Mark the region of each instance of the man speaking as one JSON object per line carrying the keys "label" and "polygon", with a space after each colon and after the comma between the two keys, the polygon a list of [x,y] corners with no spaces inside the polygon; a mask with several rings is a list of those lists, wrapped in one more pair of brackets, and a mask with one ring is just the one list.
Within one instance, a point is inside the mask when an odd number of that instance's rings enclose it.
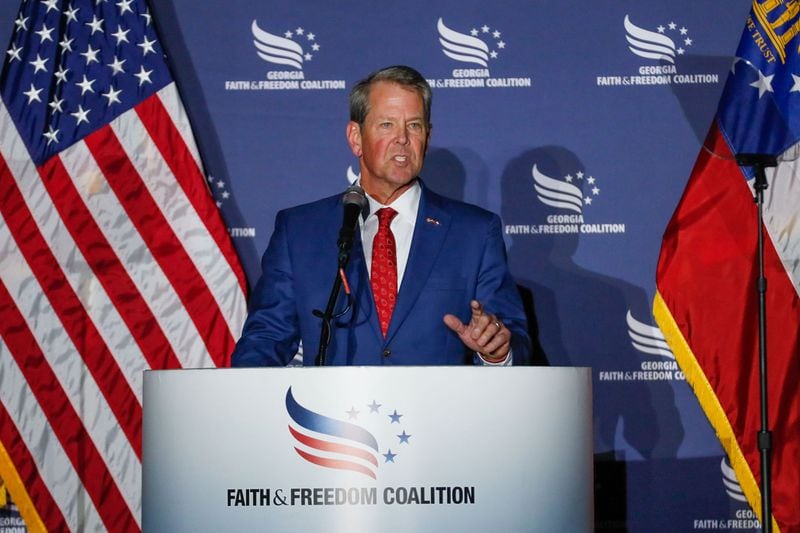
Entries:
{"label": "man speaking", "polygon": [[[394,66],[375,72],[355,85],[350,94],[350,119],[346,131],[348,143],[360,166],[360,186],[367,195],[362,216],[358,217],[350,257],[342,276],[345,293],[339,297],[327,347],[326,365],[388,365],[529,364],[531,349],[523,306],[507,267],[500,217],[478,207],[443,197],[427,189],[419,177],[430,137],[431,88],[421,74],[409,67]],[[278,212],[274,232],[262,260],[262,275],[251,296],[249,315],[232,357],[233,366],[285,366],[292,360],[302,339],[304,348],[303,365],[314,365],[323,323],[315,311],[326,307],[339,258],[338,240],[346,199],[339,195]]]}

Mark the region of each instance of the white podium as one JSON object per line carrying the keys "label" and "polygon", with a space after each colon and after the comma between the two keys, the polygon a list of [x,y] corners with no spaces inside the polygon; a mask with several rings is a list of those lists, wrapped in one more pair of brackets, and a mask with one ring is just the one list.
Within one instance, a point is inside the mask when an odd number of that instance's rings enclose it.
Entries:
{"label": "white podium", "polygon": [[324,368],[220,369],[149,371],[144,377],[143,480],[143,528],[145,532],[255,531],[402,532],[440,532],[591,531],[593,527],[593,484],[591,376],[587,368],[490,367],[328,367]]}

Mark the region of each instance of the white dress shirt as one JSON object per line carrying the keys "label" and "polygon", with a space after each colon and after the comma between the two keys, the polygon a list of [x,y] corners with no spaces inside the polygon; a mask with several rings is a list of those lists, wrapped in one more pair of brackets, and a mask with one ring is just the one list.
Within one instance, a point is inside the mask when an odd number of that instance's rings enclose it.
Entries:
{"label": "white dress shirt", "polygon": [[[399,292],[409,255],[418,212],[421,195],[421,185],[415,180],[411,187],[404,192],[388,206],[382,204],[367,194],[369,205],[369,214],[366,219],[359,218],[362,246],[368,271],[371,277],[371,262],[373,241],[379,226],[377,211],[384,207],[390,207],[398,213],[391,222],[390,227],[395,239],[397,264],[397,286]],[[493,363],[485,360],[478,354],[484,365],[499,366],[508,366],[512,364],[512,355],[510,351],[505,360]]]}

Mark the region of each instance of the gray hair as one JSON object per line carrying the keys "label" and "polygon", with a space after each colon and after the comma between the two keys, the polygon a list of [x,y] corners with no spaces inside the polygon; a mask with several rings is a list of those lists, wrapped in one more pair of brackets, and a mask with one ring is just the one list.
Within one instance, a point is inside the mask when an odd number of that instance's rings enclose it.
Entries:
{"label": "gray hair", "polygon": [[427,126],[430,126],[432,92],[430,86],[424,77],[416,70],[408,66],[398,65],[381,69],[372,73],[362,80],[355,84],[350,93],[349,99],[350,111],[350,120],[356,122],[362,127],[369,111],[369,96],[372,84],[383,81],[395,83],[415,91],[422,97],[424,110],[424,118]]}

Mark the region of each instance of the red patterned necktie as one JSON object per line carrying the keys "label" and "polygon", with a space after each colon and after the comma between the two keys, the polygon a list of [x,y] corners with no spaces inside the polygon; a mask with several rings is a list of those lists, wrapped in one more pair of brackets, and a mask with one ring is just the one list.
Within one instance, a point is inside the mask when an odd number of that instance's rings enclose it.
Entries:
{"label": "red patterned necktie", "polygon": [[379,222],[379,227],[373,241],[371,273],[371,284],[382,333],[385,338],[397,296],[397,264],[395,239],[389,225],[398,212],[390,208],[382,208],[376,212]]}

